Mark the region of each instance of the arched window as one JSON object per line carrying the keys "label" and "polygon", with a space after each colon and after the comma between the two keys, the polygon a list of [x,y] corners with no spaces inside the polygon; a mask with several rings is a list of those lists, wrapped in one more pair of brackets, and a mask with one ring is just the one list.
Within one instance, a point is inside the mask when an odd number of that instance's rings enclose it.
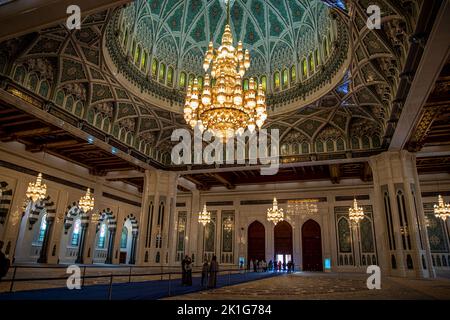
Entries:
{"label": "arched window", "polygon": [[365,149],[370,149],[370,142],[368,137],[367,136],[363,136],[362,139],[362,148]]}
{"label": "arched window", "polygon": [[287,88],[289,84],[288,79],[288,70],[286,69],[284,69],[282,75],[282,88],[285,89]]}
{"label": "arched window", "polygon": [[194,82],[195,76],[192,74],[190,74],[189,77],[189,85],[191,85],[192,86]]}
{"label": "arched window", "polygon": [[36,90],[39,79],[38,79],[37,75],[33,73],[29,77],[27,86],[31,91],[35,91]]}
{"label": "arched window", "polygon": [[63,106],[64,100],[64,96],[65,98],[64,92],[61,90],[59,90],[56,95],[55,103],[60,106]]}
{"label": "arched window", "polygon": [[157,74],[158,70],[158,60],[154,58],[152,61],[152,74],[153,78],[156,78],[158,73]]}
{"label": "arched window", "polygon": [[39,230],[38,238],[37,242],[40,244],[42,244],[44,240],[46,230],[47,226],[47,214],[44,214],[42,218]]}
{"label": "arched window", "polygon": [[81,227],[81,220],[79,219],[78,218],[75,222],[73,231],[72,236],[71,242],[71,246],[78,246],[79,244],[79,239]]}
{"label": "arched window", "polygon": [[173,86],[173,77],[174,69],[171,67],[168,68],[167,79],[167,85],[169,86]]}
{"label": "arched window", "polygon": [[315,50],[315,54],[316,64],[317,66],[321,64],[320,54],[318,49]]}
{"label": "arched window", "polygon": [[302,154],[309,154],[309,144],[307,142],[303,142],[305,143],[302,143]]}
{"label": "arched window", "polygon": [[340,151],[344,151],[345,149],[345,144],[343,139],[341,138],[339,138],[336,143],[337,145],[337,150]]}
{"label": "arched window", "polygon": [[39,95],[46,98],[48,97],[49,89],[49,83],[46,81],[42,81],[39,90]]}
{"label": "arched window", "polygon": [[309,59],[309,64],[310,74],[312,74],[314,72],[315,68],[315,66],[313,54],[310,54]]}
{"label": "arched window", "polygon": [[185,72],[181,72],[180,74],[179,87],[181,88],[185,88],[186,86],[186,74]]}
{"label": "arched window", "polygon": [[74,101],[73,97],[71,95],[67,97],[65,105],[65,109],[71,112],[73,107]]}
{"label": "arched window", "polygon": [[120,244],[120,248],[122,249],[126,249],[127,247],[128,230],[126,226],[123,226],[121,237]]}
{"label": "arched window", "polygon": [[139,59],[141,55],[141,46],[139,45],[138,44],[137,49],[135,52],[134,59],[135,64],[139,65]]}
{"label": "arched window", "polygon": [[304,79],[307,78],[308,74],[307,63],[307,61],[305,57],[302,61],[302,75]]}
{"label": "arched window", "polygon": [[82,116],[83,110],[83,106],[81,102],[80,101],[76,103],[75,110],[75,115],[81,118]]}
{"label": "arched window", "polygon": [[296,144],[296,143],[292,145],[292,152],[295,156],[296,155],[300,153],[299,150],[300,152],[299,144]]}
{"label": "arched window", "polygon": [[148,54],[145,50],[144,53],[142,55],[141,60],[141,64],[140,68],[143,70],[145,70],[147,64]]}
{"label": "arched window", "polygon": [[101,249],[103,249],[105,248],[106,232],[106,223],[102,223],[100,228],[98,242],[97,247]]}
{"label": "arched window", "polygon": [[352,137],[351,142],[352,140],[352,149],[360,149],[360,145],[358,137]]}
{"label": "arched window", "polygon": [[374,148],[377,148],[381,146],[381,144],[380,137],[377,135],[376,135],[372,137],[372,144]]}
{"label": "arched window", "polygon": [[159,82],[160,82],[164,83],[165,79],[165,76],[166,68],[165,64],[161,63],[160,65],[159,72]]}
{"label": "arched window", "polygon": [[330,45],[328,37],[325,38],[326,52],[327,56],[331,55],[330,54]]}
{"label": "arched window", "polygon": [[291,73],[290,71],[291,77],[291,83],[295,83],[296,81],[296,67],[294,66],[291,67]]}
{"label": "arched window", "polygon": [[132,57],[134,57],[136,49],[136,43],[134,39],[132,43],[132,49],[131,47],[132,51],[131,50]]}
{"label": "arched window", "polygon": [[244,79],[243,84],[243,86],[244,90],[248,90],[249,88],[249,79]]}
{"label": "arched window", "polygon": [[280,74],[277,70],[277,72],[275,72],[274,77],[274,86],[275,90],[279,90],[280,88]]}
{"label": "arched window", "polygon": [[316,140],[316,152],[324,152],[324,146],[322,141],[318,140],[317,142]]}
{"label": "arched window", "polygon": [[267,89],[267,78],[266,76],[262,76],[261,78],[261,82],[263,90],[266,91]]}
{"label": "arched window", "polygon": [[326,145],[327,150],[328,152],[332,152],[335,151],[334,148],[334,144],[333,140],[329,139],[331,140],[327,140]]}
{"label": "arched window", "polygon": [[326,43],[326,39],[324,39],[322,44],[322,48],[324,55],[325,59],[329,58],[328,57],[328,52]]}
{"label": "arched window", "polygon": [[25,76],[25,68],[22,66],[20,66],[16,68],[14,76],[14,81],[22,84],[24,80]]}

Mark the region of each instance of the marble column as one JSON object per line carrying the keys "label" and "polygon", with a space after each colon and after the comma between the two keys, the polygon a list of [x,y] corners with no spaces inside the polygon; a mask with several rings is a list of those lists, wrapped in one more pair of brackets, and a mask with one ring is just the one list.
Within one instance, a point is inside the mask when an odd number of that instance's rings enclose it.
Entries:
{"label": "marble column", "polygon": [[87,219],[82,217],[79,242],[77,258],[75,262],[75,263],[79,264],[83,264],[84,262],[84,252],[86,235],[89,224],[90,223],[86,222]]}
{"label": "marble column", "polygon": [[115,238],[116,230],[114,227],[113,229],[109,229],[109,233],[108,246],[107,255],[105,263],[107,264],[111,264],[113,263],[114,247]]}
{"label": "marble column", "polygon": [[386,262],[382,271],[386,275],[392,275],[405,277],[428,278],[435,278],[435,272],[431,260],[431,254],[425,221],[423,205],[421,199],[421,189],[417,172],[415,155],[406,151],[397,151],[395,152],[385,152],[371,158],[369,162],[373,173],[375,197],[377,211],[374,212],[376,238],[382,242],[379,256],[383,255]]}

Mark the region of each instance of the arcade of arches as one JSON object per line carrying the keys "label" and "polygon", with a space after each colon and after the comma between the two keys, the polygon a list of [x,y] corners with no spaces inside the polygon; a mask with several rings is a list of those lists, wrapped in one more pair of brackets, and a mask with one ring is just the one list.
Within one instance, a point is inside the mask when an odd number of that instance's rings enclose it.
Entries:
{"label": "arcade of arches", "polygon": [[[218,44],[225,22],[224,1],[148,1],[114,1],[92,9],[83,19],[81,30],[68,30],[56,15],[52,25],[46,21],[24,30],[10,26],[8,35],[0,34],[0,239],[4,244],[2,251],[16,264],[68,264],[125,265],[178,267],[186,254],[199,266],[216,254],[221,266],[249,265],[251,260],[294,262],[296,270],[326,272],[364,272],[368,265],[380,265],[385,275],[416,278],[432,278],[450,271],[450,220],[436,218],[432,210],[440,194],[446,203],[450,202],[450,129],[448,1],[418,0],[401,1],[377,0],[383,11],[383,30],[369,30],[365,25],[365,1],[299,0],[286,1],[232,0],[231,21],[235,37],[242,38],[254,61],[243,83],[253,76],[267,91],[268,117],[263,128],[280,130],[280,167],[276,176],[261,175],[259,165],[174,165],[169,155],[175,143],[170,139],[174,129],[188,127],[182,115],[187,84],[203,74],[202,61],[209,39]],[[41,172],[47,187],[46,198],[34,204],[26,200],[27,185]],[[288,213],[289,200],[316,199],[317,212]],[[89,187],[93,193],[98,222],[80,209],[78,202]],[[276,226],[265,216],[275,196],[286,215]],[[364,219],[356,227],[349,222],[349,209],[355,198],[364,210]],[[204,204],[211,214],[211,223],[204,226],[197,221]]]}

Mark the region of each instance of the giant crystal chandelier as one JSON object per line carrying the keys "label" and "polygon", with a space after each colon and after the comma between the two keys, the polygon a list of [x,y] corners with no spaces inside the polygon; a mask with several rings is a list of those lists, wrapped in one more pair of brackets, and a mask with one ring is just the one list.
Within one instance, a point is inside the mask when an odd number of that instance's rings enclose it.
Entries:
{"label": "giant crystal chandelier", "polygon": [[211,222],[211,214],[207,209],[206,204],[205,204],[202,211],[199,212],[198,222],[205,226]]}
{"label": "giant crystal chandelier", "polygon": [[269,222],[273,222],[275,225],[284,220],[284,214],[283,209],[278,207],[278,203],[276,198],[274,198],[272,207],[267,209],[267,219]]}
{"label": "giant crystal chandelier", "polygon": [[355,224],[359,224],[360,221],[364,219],[364,212],[363,208],[358,206],[358,203],[355,196],[353,202],[353,206],[349,208],[349,220]]}
{"label": "giant crystal chandelier", "polygon": [[26,197],[32,201],[32,202],[36,202],[45,198],[47,190],[47,185],[42,183],[42,173],[39,173],[37,177],[36,182],[29,182],[28,187],[26,193]]}
{"label": "giant crystal chandelier", "polygon": [[82,197],[80,198],[79,203],[79,207],[86,213],[90,211],[94,208],[94,205],[95,201],[91,194],[90,190],[88,187],[86,194]]}
{"label": "giant crystal chandelier", "polygon": [[251,133],[256,127],[261,128],[267,118],[265,94],[261,84],[257,84],[254,79],[250,77],[248,89],[243,88],[243,78],[250,65],[250,54],[248,50],[244,51],[242,42],[238,42],[237,49],[233,45],[233,37],[229,21],[230,1],[227,2],[228,19],[222,39],[221,46],[215,50],[211,41],[204,60],[203,67],[206,73],[203,87],[200,86],[198,80],[194,79],[193,83],[188,86],[184,111],[184,117],[187,123],[193,128],[197,126],[201,131],[210,130],[218,137],[230,138],[237,134],[242,134],[247,127]]}

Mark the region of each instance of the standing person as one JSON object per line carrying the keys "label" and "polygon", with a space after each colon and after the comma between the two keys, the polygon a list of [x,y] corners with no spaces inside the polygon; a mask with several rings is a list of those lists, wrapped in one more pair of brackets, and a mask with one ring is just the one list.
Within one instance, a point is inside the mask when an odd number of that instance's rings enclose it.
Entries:
{"label": "standing person", "polygon": [[281,272],[281,265],[282,265],[281,261],[278,261],[278,271]]}
{"label": "standing person", "polygon": [[254,266],[253,271],[256,273],[257,272],[258,260],[256,259],[254,263]]}
{"label": "standing person", "polygon": [[286,271],[286,263],[284,260],[283,265],[283,271]]}
{"label": "standing person", "polygon": [[273,262],[274,261],[270,260],[268,265],[269,271],[272,271],[273,267]]}
{"label": "standing person", "polygon": [[10,265],[10,260],[7,258],[6,257],[2,250],[3,250],[4,241],[0,241],[0,282],[2,278],[5,277],[8,272]]}
{"label": "standing person", "polygon": [[294,274],[295,270],[295,265],[293,261],[292,262],[292,271]]}
{"label": "standing person", "polygon": [[208,284],[208,288],[213,289],[211,288],[216,288],[217,282],[217,274],[219,270],[219,267],[217,261],[217,257],[214,255],[211,262],[209,269],[210,272],[209,277]]}
{"label": "standing person", "polygon": [[188,286],[192,286],[192,262],[190,257],[188,257],[186,263],[185,267],[186,273],[186,285]]}
{"label": "standing person", "polygon": [[202,269],[201,286],[204,287],[205,287],[208,282],[208,271],[209,265],[207,260],[205,260],[203,264]]}
{"label": "standing person", "polygon": [[250,271],[253,270],[254,266],[253,258],[252,260],[251,258],[249,265],[249,269]]}
{"label": "standing person", "polygon": [[184,259],[183,259],[181,263],[182,271],[182,284],[183,286],[186,285],[186,265],[188,257],[187,254]]}

